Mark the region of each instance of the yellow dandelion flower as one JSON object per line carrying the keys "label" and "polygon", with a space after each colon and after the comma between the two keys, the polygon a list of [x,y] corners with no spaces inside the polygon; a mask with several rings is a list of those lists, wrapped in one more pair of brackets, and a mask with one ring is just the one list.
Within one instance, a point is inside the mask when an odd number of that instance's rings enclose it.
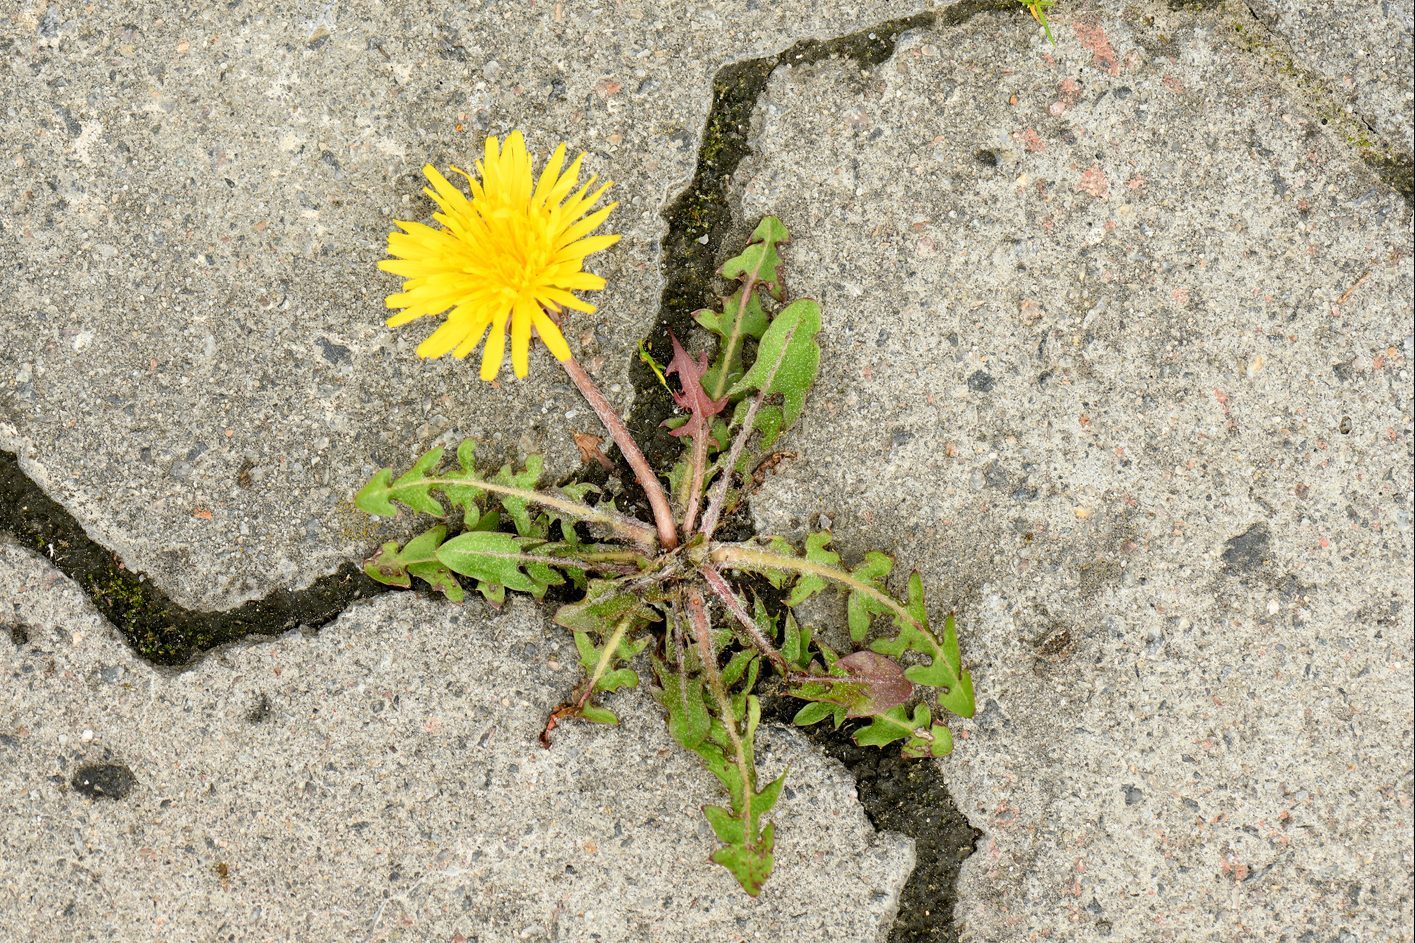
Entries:
{"label": "yellow dandelion flower", "polygon": [[447,319],[416,349],[419,357],[468,356],[487,335],[480,371],[482,380],[492,381],[501,370],[509,328],[514,375],[526,377],[533,330],[560,362],[570,359],[571,351],[554,317],[564,309],[591,313],[597,310],[572,292],[603,289],[605,280],[584,270],[584,258],[617,242],[619,235],[592,235],[618,203],[590,210],[611,184],[594,189],[595,175],[577,189],[583,153],[565,168],[566,145],[559,145],[534,180],[531,158],[520,131],[512,131],[502,145],[496,137],[487,137],[483,159],[475,163],[476,176],[453,167],[469,184],[470,198],[429,164],[422,169],[432,186],[423,190],[441,210],[432,216],[442,229],[415,222],[394,221],[402,231],[389,234],[387,258],[378,267],[405,280],[402,291],[386,297],[387,307],[400,310],[387,321],[391,328],[425,316],[447,313]]}

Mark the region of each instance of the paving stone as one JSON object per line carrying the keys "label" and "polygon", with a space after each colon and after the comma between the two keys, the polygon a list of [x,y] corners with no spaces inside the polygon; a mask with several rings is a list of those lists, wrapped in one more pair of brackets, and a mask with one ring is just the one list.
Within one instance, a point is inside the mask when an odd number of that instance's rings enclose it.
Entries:
{"label": "paving stone", "polygon": [[1045,46],[1025,22],[985,13],[956,28],[915,32],[868,78],[829,64],[777,72],[758,110],[754,157],[737,176],[741,223],[776,212],[793,231],[786,276],[793,293],[822,301],[822,377],[781,464],[753,505],[762,531],[794,534],[830,522],[848,559],[880,546],[923,572],[935,612],[956,608],[981,707],[943,767],[958,804],[984,835],[962,872],[958,918],[962,940],[1411,940],[1412,848],[1411,212],[1266,62],[1229,41],[1224,12],[1154,9],[1058,18],[1057,46]]}
{"label": "paving stone", "polygon": [[544,449],[554,474],[573,469],[576,452],[563,426],[596,432],[595,421],[548,358],[539,360],[531,379],[491,389],[475,380],[476,363],[418,362],[412,352],[433,321],[389,332],[382,300],[398,281],[376,270],[392,219],[430,217],[419,167],[470,162],[485,135],[524,127],[532,148],[546,154],[558,140],[590,153],[586,169],[616,181],[613,226],[625,239],[592,265],[611,285],[596,298],[602,313],[573,322],[572,341],[615,401],[628,409],[630,353],[658,313],[662,203],[692,176],[715,71],[730,59],[778,53],[800,37],[834,37],[920,8],[909,1],[666,5],[658,2],[496,3],[427,9],[367,2],[312,6],[265,1],[175,8],[163,3],[18,6],[0,18],[4,120],[0,136],[0,252],[7,289],[0,305],[0,446],[23,454],[27,470],[133,566],[152,575],[185,605],[222,608],[280,585],[301,585],[366,550],[370,531],[346,500],[374,468],[407,460],[427,445],[476,437],[494,462]]}
{"label": "paving stone", "polygon": [[715,842],[699,808],[715,799],[712,778],[672,744],[646,691],[614,697],[622,727],[561,726],[549,751],[536,742],[546,715],[574,685],[574,645],[527,601],[494,615],[478,602],[458,607],[396,593],[357,607],[320,633],[219,650],[185,673],[158,670],[136,659],[72,584],[36,557],[0,544],[0,621],[13,627],[0,656],[0,939],[38,943],[220,939],[422,941],[883,941],[913,861],[911,841],[874,831],[859,805],[848,771],[822,756],[796,731],[765,729],[759,745],[764,769],[791,768],[779,812],[778,869],[757,901],[745,897],[727,872],[707,860]]}

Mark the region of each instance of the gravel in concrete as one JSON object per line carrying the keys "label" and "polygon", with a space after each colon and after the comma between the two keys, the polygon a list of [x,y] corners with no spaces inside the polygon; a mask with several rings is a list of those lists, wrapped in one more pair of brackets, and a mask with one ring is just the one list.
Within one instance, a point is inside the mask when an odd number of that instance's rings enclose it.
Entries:
{"label": "gravel in concrete", "polygon": [[1325,78],[1351,110],[1409,157],[1415,149],[1415,35],[1415,3],[1410,0],[1327,0],[1318,4],[1296,0],[1249,0],[1247,9],[1287,44],[1295,62]]}
{"label": "gravel in concrete", "polygon": [[916,33],[872,76],[828,65],[778,73],[758,111],[757,156],[739,177],[742,221],[777,212],[794,232],[786,276],[794,294],[819,297],[824,310],[822,377],[783,464],[753,505],[763,530],[793,533],[831,523],[848,558],[882,546],[923,572],[936,613],[957,607],[981,708],[943,765],[958,804],[985,835],[962,876],[958,917],[963,940],[1411,940],[1412,849],[1411,208],[1376,180],[1345,141],[1330,135],[1265,60],[1227,42],[1224,14],[1158,9],[1148,20],[1121,14],[1059,20],[1055,48],[1013,18],[982,14],[960,28]]}

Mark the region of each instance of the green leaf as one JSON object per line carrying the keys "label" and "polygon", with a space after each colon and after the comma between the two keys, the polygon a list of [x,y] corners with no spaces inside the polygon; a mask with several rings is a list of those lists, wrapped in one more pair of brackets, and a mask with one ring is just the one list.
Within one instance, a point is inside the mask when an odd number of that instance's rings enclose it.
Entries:
{"label": "green leaf", "polygon": [[637,687],[639,679],[637,673],[631,669],[625,668],[620,668],[605,672],[595,687],[596,693],[612,693],[624,688],[632,689]]}
{"label": "green leaf", "polygon": [[751,811],[754,819],[759,819],[773,808],[782,793],[786,778],[787,772],[783,771],[779,776],[754,796],[751,802]]}
{"label": "green leaf", "polygon": [[941,724],[935,724],[930,728],[931,742],[926,743],[920,738],[916,737],[907,742],[901,750],[904,759],[912,759],[929,757],[940,758],[951,754],[953,747],[953,740],[950,729]]}
{"label": "green leaf", "polygon": [[[509,464],[502,467],[490,480],[493,483],[526,490],[534,490],[541,476],[544,460],[538,455],[532,454],[526,458],[526,467],[517,473]],[[503,494],[499,496],[500,503],[512,521],[519,535],[543,537],[533,525],[528,503],[523,499],[515,496]]]}
{"label": "green leaf", "polygon": [[735,816],[732,810],[722,806],[710,805],[703,807],[703,812],[719,841],[729,845],[739,845],[745,843],[745,824],[742,819]]}
{"label": "green leaf", "polygon": [[781,429],[792,425],[801,411],[806,396],[818,373],[821,350],[814,339],[821,327],[820,308],[814,300],[799,299],[778,312],[759,344],[756,359],[752,366],[729,390],[729,395],[736,396],[750,390],[759,390],[763,395],[780,394],[783,399]]}
{"label": "green leaf", "polygon": [[704,309],[693,314],[698,324],[722,338],[715,360],[703,378],[703,386],[715,400],[720,397],[742,374],[742,351],[746,338],[760,339],[770,324],[757,292],[743,286],[724,301],[722,313]]}
{"label": "green leaf", "polygon": [[721,269],[722,276],[728,279],[751,279],[761,283],[778,299],[784,298],[784,287],[779,270],[783,260],[778,251],[778,246],[790,241],[788,230],[778,217],[768,215],[762,219],[752,233],[747,246],[740,254],[727,261]]}
{"label": "green leaf", "polygon": [[392,479],[392,469],[382,469],[359,491],[355,498],[356,506],[368,513],[383,516],[394,516],[398,511],[392,501],[397,500],[415,511],[440,517],[444,512],[443,506],[429,494],[431,486],[425,482],[441,460],[444,451],[440,448],[434,448],[420,456],[409,471],[396,479]]}
{"label": "green leaf", "polygon": [[612,710],[590,703],[586,703],[581,708],[578,715],[585,720],[592,723],[606,725],[618,725],[618,717]]}
{"label": "green leaf", "polygon": [[[464,530],[489,530],[494,528],[485,526],[487,513],[483,515],[481,503],[486,491],[478,486],[480,481],[476,467],[475,456],[476,442],[471,439],[465,439],[459,445],[457,451],[457,468],[447,471],[444,477],[449,482],[439,486],[452,506],[463,510]],[[499,523],[499,514],[496,519]]]}
{"label": "green leaf", "polygon": [[931,713],[927,705],[919,704],[914,707],[912,716],[901,706],[874,717],[871,724],[854,732],[856,745],[882,747],[902,739],[901,756],[906,759],[947,756],[952,750],[953,742],[951,733],[946,726],[932,722]]}
{"label": "green leaf", "polygon": [[539,598],[549,586],[564,583],[564,577],[523,550],[525,539],[498,532],[473,531],[462,534],[443,544],[437,551],[437,559],[454,572],[483,582],[496,584],[513,590],[530,593]]}
{"label": "green leaf", "polygon": [[768,823],[762,834],[760,841],[756,845],[738,844],[726,844],[713,853],[711,860],[727,869],[736,879],[749,896],[756,897],[773,869],[774,863],[772,852],[774,844],[774,827]]}
{"label": "green leaf", "polygon": [[971,675],[962,667],[954,614],[949,614],[945,620],[943,641],[938,640],[929,628],[923,599],[922,582],[918,574],[914,572],[910,577],[908,610],[913,622],[896,617],[895,622],[900,632],[895,638],[877,640],[869,646],[873,651],[897,658],[906,651],[914,651],[928,658],[928,663],[910,666],[904,676],[913,683],[940,689],[936,697],[939,706],[961,717],[973,717],[976,707]]}
{"label": "green leaf", "polygon": [[[833,536],[829,530],[809,533],[806,538],[804,556],[807,561],[829,566],[838,566],[840,559],[839,554],[828,548]],[[793,586],[785,601],[786,605],[793,608],[801,605],[812,596],[824,589],[830,584],[823,576],[812,574],[802,574]]]}
{"label": "green leaf", "polygon": [[607,635],[621,619],[632,616],[636,622],[647,622],[657,617],[656,611],[639,595],[624,591],[618,580],[592,579],[588,582],[585,598],[562,606],[554,613],[554,622],[573,631],[589,631]]}
{"label": "green leaf", "polygon": [[[810,726],[836,713],[837,705],[821,701],[806,703],[796,714],[793,718],[792,723],[797,726]],[[843,710],[840,711],[843,720]]]}
{"label": "green leaf", "polygon": [[436,559],[436,553],[446,533],[446,525],[437,525],[407,542],[401,549],[396,541],[386,542],[375,555],[365,562],[364,571],[371,578],[386,585],[409,588],[412,576],[419,578],[443,594],[452,602],[461,602],[464,598],[464,590],[448,568]]}
{"label": "green leaf", "polygon": [[794,617],[789,611],[786,616],[783,642],[780,650],[787,662],[798,668],[807,668],[811,662],[810,645],[812,633],[811,627],[799,627]]}
{"label": "green leaf", "polygon": [[660,697],[668,716],[669,731],[674,740],[687,750],[695,750],[707,737],[711,728],[711,718],[704,697],[702,681],[672,672],[661,666],[659,674],[661,689]]}
{"label": "green leaf", "polygon": [[[857,590],[852,590],[847,597],[847,620],[852,641],[860,642],[867,634],[875,614],[891,612],[891,608],[885,603]],[[877,551],[871,551],[866,554],[864,561],[851,572],[852,576],[883,593],[888,593],[885,582],[893,567],[892,557]]]}
{"label": "green leaf", "polygon": [[853,739],[858,746],[869,746],[882,747],[898,740],[913,736],[915,729],[926,729],[930,723],[930,712],[927,705],[920,704],[915,706],[912,718],[902,705],[874,717],[870,724],[854,732]]}
{"label": "green leaf", "polygon": [[748,667],[757,657],[755,651],[741,650],[733,654],[726,667],[722,669],[721,676],[723,685],[730,689],[736,685],[746,671]]}

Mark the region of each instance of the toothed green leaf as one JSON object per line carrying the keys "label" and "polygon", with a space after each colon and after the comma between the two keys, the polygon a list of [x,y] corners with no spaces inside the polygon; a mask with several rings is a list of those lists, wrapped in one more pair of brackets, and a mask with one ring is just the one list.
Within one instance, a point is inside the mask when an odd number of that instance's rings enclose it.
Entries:
{"label": "toothed green leaf", "polygon": [[[857,590],[851,590],[847,598],[847,620],[852,641],[858,642],[864,639],[870,628],[874,615],[891,612],[891,607],[886,603]],[[885,581],[893,567],[893,560],[887,555],[877,551],[869,551],[861,564],[851,571],[852,577],[888,595]]]}
{"label": "toothed green leaf", "polygon": [[787,428],[794,423],[804,404],[805,398],[818,373],[820,349],[814,338],[822,326],[819,305],[810,299],[801,299],[791,303],[777,314],[758,345],[756,359],[752,366],[729,390],[729,395],[736,396],[750,390],[759,390],[764,394],[780,394],[783,400],[781,428]]}
{"label": "toothed green leaf", "polygon": [[745,339],[760,339],[769,325],[768,317],[755,290],[747,292],[744,285],[724,301],[722,313],[705,309],[695,312],[694,317],[698,324],[721,337],[716,357],[703,378],[703,385],[713,399],[719,399],[742,374],[742,352]]}
{"label": "toothed green leaf", "polygon": [[557,609],[553,618],[557,624],[569,629],[607,634],[622,618],[632,617],[639,622],[646,622],[656,618],[656,612],[638,595],[626,592],[617,580],[590,579],[583,599],[563,605]]}
{"label": "toothed green leaf", "polygon": [[[539,455],[532,454],[526,458],[526,468],[516,472],[509,464],[503,467],[490,479],[492,483],[528,490],[534,490],[542,473],[543,461]],[[528,504],[523,498],[503,494],[498,496],[502,506],[513,523],[518,534],[522,536],[544,536],[535,532]]]}
{"label": "toothed green leaf", "polygon": [[736,878],[748,896],[757,897],[775,865],[772,850],[774,846],[774,828],[769,823],[763,831],[760,839],[755,845],[737,844],[725,845],[713,853],[711,860],[727,869]]}
{"label": "toothed green leaf", "polygon": [[660,664],[659,681],[661,687],[660,698],[668,715],[668,725],[670,734],[676,742],[686,749],[695,750],[707,737],[711,728],[711,717],[704,697],[702,681],[672,672]]}
{"label": "toothed green leaf", "polygon": [[926,705],[920,704],[915,706],[912,718],[902,705],[874,717],[870,724],[854,732],[853,739],[857,745],[881,747],[901,739],[911,737],[917,729],[926,729],[930,723],[930,711]]}
{"label": "toothed green leaf", "polygon": [[446,596],[450,601],[461,603],[464,598],[464,590],[447,567],[436,559],[436,553],[448,529],[443,525],[438,525],[410,540],[400,548],[396,541],[387,542],[364,565],[364,573],[380,583],[405,588],[411,587],[411,577],[421,579]]}
{"label": "toothed green leaf", "polygon": [[444,451],[440,448],[433,448],[420,456],[409,471],[394,480],[391,469],[382,469],[360,490],[355,499],[356,506],[368,513],[384,516],[392,516],[396,514],[395,500],[416,511],[439,517],[444,513],[443,506],[430,495],[431,484],[426,481],[441,460]]}
{"label": "toothed green leaf", "polygon": [[719,841],[729,845],[741,845],[745,840],[745,824],[742,819],[736,817],[731,809],[714,805],[703,806],[704,814]]}
{"label": "toothed green leaf", "polygon": [[747,246],[741,253],[724,263],[720,274],[730,280],[752,278],[761,283],[779,300],[784,296],[784,287],[779,271],[782,261],[777,247],[789,241],[789,231],[777,217],[768,215],[762,219],[752,233]]}
{"label": "toothed green leaf", "polygon": [[[804,557],[808,562],[834,567],[839,564],[840,559],[839,554],[828,548],[833,536],[829,531],[820,531],[808,534],[806,538]],[[807,573],[801,575],[793,586],[785,601],[786,606],[797,607],[829,585],[826,578],[815,574]]]}
{"label": "toothed green leaf", "polygon": [[526,542],[523,538],[497,532],[474,531],[461,534],[443,544],[437,551],[437,559],[454,572],[483,582],[496,584],[513,590],[530,593],[539,598],[549,586],[564,583],[564,577],[523,548]]}

